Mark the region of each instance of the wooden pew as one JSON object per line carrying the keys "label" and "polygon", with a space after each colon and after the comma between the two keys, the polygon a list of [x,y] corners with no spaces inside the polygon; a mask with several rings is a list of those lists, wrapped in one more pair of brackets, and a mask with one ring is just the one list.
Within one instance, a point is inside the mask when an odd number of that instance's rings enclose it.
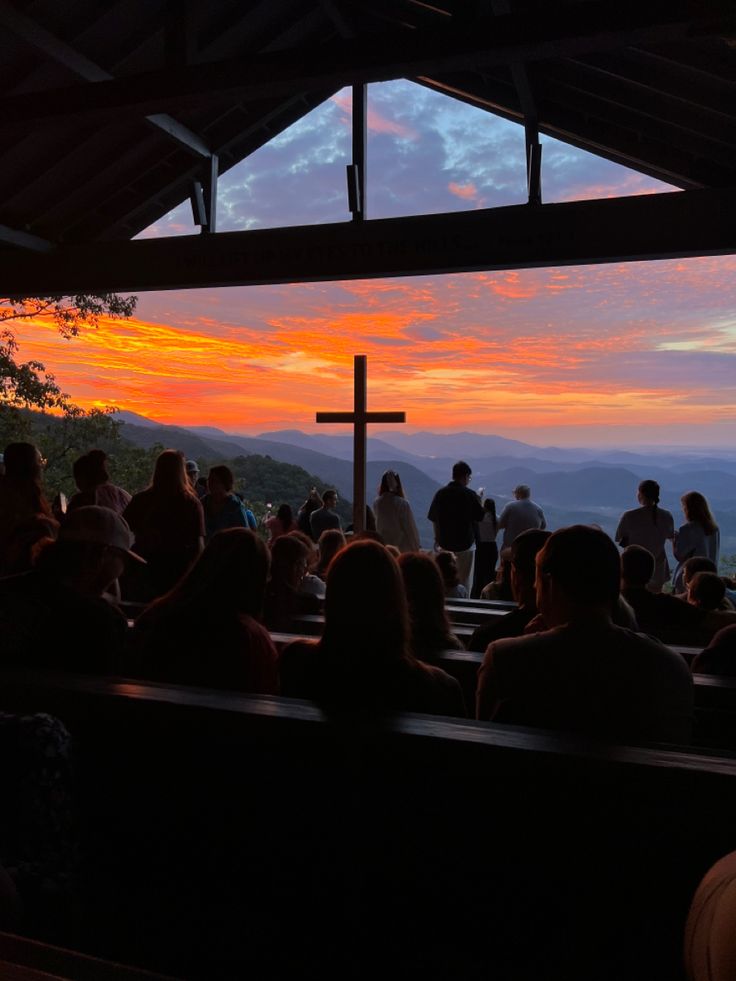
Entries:
{"label": "wooden pew", "polygon": [[5,981],[168,981],[162,975],[110,962],[11,934],[0,932],[0,977]]}
{"label": "wooden pew", "polygon": [[30,678],[0,676],[0,708],[13,711],[47,710],[59,716],[75,736],[84,836],[80,935],[93,952],[187,978],[319,976],[351,977],[393,965],[410,976],[585,981],[672,981],[680,976],[682,930],[690,899],[706,868],[736,845],[736,757],[726,754],[697,755],[670,747],[616,747],[552,733],[410,715],[379,722],[337,725],[308,703],[120,681],[41,675]]}

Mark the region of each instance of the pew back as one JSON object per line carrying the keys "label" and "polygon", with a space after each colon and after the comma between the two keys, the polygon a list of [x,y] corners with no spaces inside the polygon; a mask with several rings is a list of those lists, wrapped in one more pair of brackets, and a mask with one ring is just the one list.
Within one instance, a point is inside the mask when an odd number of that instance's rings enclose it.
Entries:
{"label": "pew back", "polygon": [[189,977],[317,975],[354,976],[357,968],[451,977],[669,979],[680,977],[681,932],[694,886],[713,861],[736,846],[736,761],[725,753],[696,757],[676,749],[616,747],[516,728],[415,716],[337,725],[307,703],[93,678],[0,678],[0,707],[10,710],[45,710],[60,716],[76,738],[83,832],[85,937],[98,954]]}

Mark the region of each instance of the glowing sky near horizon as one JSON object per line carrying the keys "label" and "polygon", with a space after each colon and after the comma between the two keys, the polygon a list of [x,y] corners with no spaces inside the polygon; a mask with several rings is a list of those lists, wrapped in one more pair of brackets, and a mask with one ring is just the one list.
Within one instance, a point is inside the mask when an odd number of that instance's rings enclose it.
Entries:
{"label": "glowing sky near horizon", "polygon": [[[736,440],[736,256],[687,260],[335,283],[142,294],[133,321],[106,323],[77,340],[64,342],[48,325],[24,325],[19,333],[22,357],[42,360],[79,405],[114,404],[164,422],[218,426],[230,431],[255,432],[279,428],[314,429],[314,410],[349,407],[353,353],[369,355],[369,408],[406,409],[411,428],[494,432],[533,442],[577,445],[674,443],[724,446]],[[523,131],[518,126],[406,82],[369,87],[369,217],[458,210],[521,203],[525,195]],[[350,103],[341,92],[221,178],[218,203],[221,230],[348,220],[343,168],[349,160]],[[543,190],[545,202],[669,191],[668,186],[557,142],[544,139]],[[189,234],[193,231],[187,205],[176,209],[143,235]]]}

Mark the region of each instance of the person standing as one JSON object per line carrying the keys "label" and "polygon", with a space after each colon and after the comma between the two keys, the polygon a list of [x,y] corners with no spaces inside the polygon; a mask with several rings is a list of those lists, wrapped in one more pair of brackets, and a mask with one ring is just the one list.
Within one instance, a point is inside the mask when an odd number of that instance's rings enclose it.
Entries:
{"label": "person standing", "polygon": [[[484,587],[494,581],[498,555],[498,547],[496,541],[498,529],[498,520],[496,511],[495,502],[492,498],[483,499],[484,518],[477,526],[477,541],[473,582],[471,597],[475,599],[479,598]],[[479,493],[482,500],[483,492],[482,488]]]}
{"label": "person standing", "polygon": [[542,509],[531,500],[531,491],[529,485],[521,484],[514,489],[514,501],[510,502],[504,507],[498,522],[498,528],[504,531],[502,550],[511,546],[515,540],[522,532],[532,529],[546,530],[546,520]]}
{"label": "person standing", "polygon": [[399,474],[392,470],[388,470],[383,474],[379,488],[379,495],[373,503],[377,531],[382,537],[385,543],[396,546],[401,553],[418,551],[420,547],[419,535],[410,504],[406,499]]}
{"label": "person standing", "polygon": [[257,527],[254,515],[234,492],[234,475],[231,469],[223,464],[210,468],[208,479],[208,492],[201,501],[205,519],[206,539],[208,543],[217,532],[230,528],[241,527],[253,530]]}
{"label": "person standing", "polygon": [[452,467],[452,481],[437,491],[432,501],[427,517],[433,524],[436,549],[454,552],[456,557],[459,581],[469,592],[472,575],[476,541],[475,524],[482,521],[485,513],[478,497],[468,486],[473,472],[465,461],[459,461]]}
{"label": "person standing", "polygon": [[310,531],[312,539],[316,542],[318,542],[323,531],[333,528],[341,529],[341,523],[340,518],[335,509],[337,504],[338,496],[336,491],[332,489],[327,489],[322,495],[322,506],[310,514]]}
{"label": "person standing", "polygon": [[674,557],[678,562],[673,579],[675,594],[684,591],[683,576],[683,567],[685,562],[692,557],[701,556],[708,558],[714,563],[717,570],[720,547],[720,532],[705,497],[700,492],[692,491],[681,497],[681,504],[686,521],[675,534],[673,546]]}
{"label": "person standing", "polygon": [[651,552],[655,560],[655,570],[647,588],[654,592],[660,592],[665,582],[669,579],[670,569],[665,550],[665,541],[674,539],[674,523],[672,513],[658,507],[660,496],[660,486],[655,480],[644,480],[639,484],[637,497],[640,507],[625,512],[622,516],[615,534],[615,539],[623,549],[632,544],[639,545]]}

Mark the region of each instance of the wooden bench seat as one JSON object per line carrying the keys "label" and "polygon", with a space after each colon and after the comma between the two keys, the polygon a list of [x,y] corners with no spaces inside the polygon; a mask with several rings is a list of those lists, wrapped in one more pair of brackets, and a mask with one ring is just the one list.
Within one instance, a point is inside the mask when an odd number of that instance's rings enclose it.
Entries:
{"label": "wooden bench seat", "polygon": [[723,753],[696,754],[670,747],[617,747],[557,734],[471,722],[408,715],[373,723],[336,725],[310,703],[122,681],[42,675],[25,677],[0,676],[0,708],[12,711],[48,711],[60,716],[74,736],[83,831],[79,943],[74,945],[102,956],[189,978],[247,977],[353,977],[393,967],[403,976],[590,981],[671,981],[680,977],[682,931],[690,898],[707,867],[736,846],[736,757]]}

